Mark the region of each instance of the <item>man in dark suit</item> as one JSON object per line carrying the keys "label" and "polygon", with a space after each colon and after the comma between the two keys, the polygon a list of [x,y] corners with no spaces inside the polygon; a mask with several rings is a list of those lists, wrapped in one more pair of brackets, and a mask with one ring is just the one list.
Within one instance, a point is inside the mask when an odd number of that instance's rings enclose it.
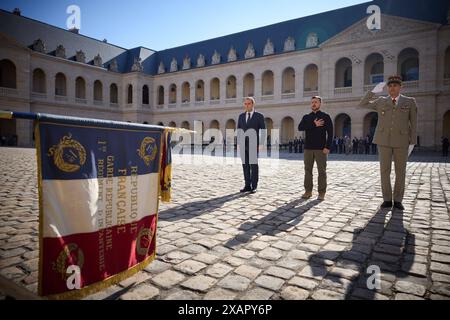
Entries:
{"label": "man in dark suit", "polygon": [[244,104],[245,112],[240,115],[238,121],[238,141],[240,149],[240,154],[243,165],[243,169],[245,182],[245,187],[241,191],[241,193],[247,192],[256,193],[259,177],[258,157],[259,153],[260,130],[264,130],[260,141],[265,141],[264,133],[266,128],[264,116],[262,114],[255,111],[255,101],[253,97],[248,97],[244,99]]}

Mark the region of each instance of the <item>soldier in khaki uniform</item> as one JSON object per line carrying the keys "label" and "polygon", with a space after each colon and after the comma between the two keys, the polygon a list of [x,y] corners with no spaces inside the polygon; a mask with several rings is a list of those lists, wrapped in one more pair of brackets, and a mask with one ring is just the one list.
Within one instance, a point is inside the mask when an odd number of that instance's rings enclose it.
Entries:
{"label": "soldier in khaki uniform", "polygon": [[[384,201],[381,208],[395,208],[400,210],[404,210],[402,203],[404,195],[406,168],[409,145],[417,145],[417,107],[415,99],[400,94],[402,83],[402,79],[398,76],[393,76],[388,78],[388,88],[389,96],[375,99],[375,93],[381,93],[385,87],[385,83],[378,84],[372,92],[368,92],[364,98],[360,101],[360,106],[376,110],[378,114],[378,123],[373,142],[378,145],[380,162],[382,190]],[[394,160],[396,180],[395,178],[394,194],[392,190],[390,177],[392,164],[392,159]]]}

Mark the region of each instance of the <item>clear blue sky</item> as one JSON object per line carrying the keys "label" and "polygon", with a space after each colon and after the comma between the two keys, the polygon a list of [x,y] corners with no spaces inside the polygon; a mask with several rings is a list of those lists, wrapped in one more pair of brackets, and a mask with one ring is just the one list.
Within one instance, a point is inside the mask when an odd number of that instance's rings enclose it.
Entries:
{"label": "clear blue sky", "polygon": [[69,0],[0,0],[0,8],[10,11],[16,7],[21,9],[22,15],[66,29],[66,21],[69,16],[66,12],[66,8],[73,3],[81,8],[81,29],[80,33],[100,40],[106,38],[111,43],[130,49],[138,46],[142,46],[157,50],[161,50],[209,39],[258,27],[327,11],[352,5],[367,2],[363,0],[225,0],[218,1],[210,0],[172,0],[168,1],[144,0]]}

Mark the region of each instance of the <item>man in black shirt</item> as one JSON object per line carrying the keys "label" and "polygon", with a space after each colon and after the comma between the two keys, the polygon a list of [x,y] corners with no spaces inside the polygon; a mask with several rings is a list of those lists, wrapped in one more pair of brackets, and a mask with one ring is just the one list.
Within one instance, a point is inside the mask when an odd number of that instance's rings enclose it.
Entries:
{"label": "man in black shirt", "polygon": [[327,159],[329,153],[333,142],[333,124],[329,115],[321,111],[320,110],[322,99],[318,96],[314,96],[311,101],[311,106],[312,112],[304,116],[297,130],[306,132],[304,157],[305,171],[305,177],[304,182],[305,192],[302,198],[304,199],[308,199],[312,197],[313,184],[313,172],[314,162],[318,163],[317,164],[319,174],[318,181],[318,189],[319,195],[318,200],[324,200],[327,187],[327,177],[326,173]]}

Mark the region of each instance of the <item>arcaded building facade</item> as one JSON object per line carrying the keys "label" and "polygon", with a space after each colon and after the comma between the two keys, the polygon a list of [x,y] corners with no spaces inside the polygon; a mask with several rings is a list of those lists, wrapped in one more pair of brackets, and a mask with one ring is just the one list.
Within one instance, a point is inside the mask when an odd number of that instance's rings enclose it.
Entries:
{"label": "arcaded building facade", "polygon": [[[215,128],[223,131],[235,128],[244,96],[254,96],[257,102],[257,109],[265,115],[268,129],[280,129],[279,143],[284,143],[301,134],[296,130],[300,120],[309,109],[311,95],[321,95],[324,100],[323,109],[334,119],[336,136],[362,137],[373,133],[378,115],[357,106],[361,97],[377,83],[394,74],[400,74],[404,80],[404,94],[415,97],[419,108],[418,134],[421,148],[438,149],[443,136],[450,136],[450,0],[436,0],[428,3],[418,0],[377,0],[362,4],[171,49],[156,51],[142,47],[127,49],[79,34],[76,30],[65,30],[24,17],[18,12],[13,13],[0,10],[0,110],[46,113],[174,126],[193,129],[195,121],[202,121],[204,129]],[[26,120],[0,120],[0,136],[15,137],[20,147],[33,145],[32,123]],[[367,7],[377,4],[381,10],[381,30],[371,31],[367,26]]]}

